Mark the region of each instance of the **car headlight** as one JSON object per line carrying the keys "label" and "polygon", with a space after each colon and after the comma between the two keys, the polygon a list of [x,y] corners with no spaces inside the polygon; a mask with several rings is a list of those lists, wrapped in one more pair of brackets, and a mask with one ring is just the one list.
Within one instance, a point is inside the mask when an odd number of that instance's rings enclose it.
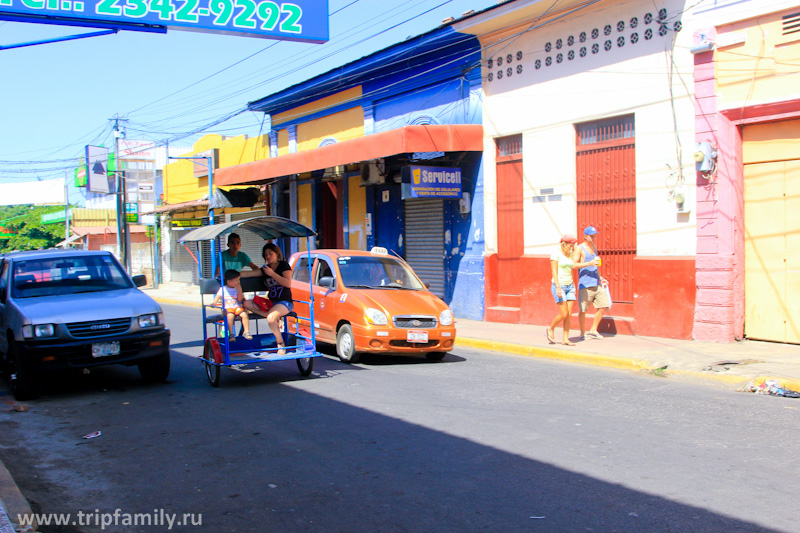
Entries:
{"label": "car headlight", "polygon": [[388,321],[387,317],[382,311],[372,308],[367,308],[365,311],[365,318],[368,323],[375,325],[387,325]]}
{"label": "car headlight", "polygon": [[24,338],[42,338],[53,337],[55,334],[55,326],[52,324],[43,324],[39,325],[35,325],[31,326],[29,325],[23,326],[22,330]]}
{"label": "car headlight", "polygon": [[453,324],[453,316],[451,311],[448,309],[441,312],[439,316],[439,324],[445,326],[449,326]]}
{"label": "car headlight", "polygon": [[141,315],[138,319],[139,327],[142,328],[146,328],[153,327],[159,325],[159,313],[152,313],[154,314]]}

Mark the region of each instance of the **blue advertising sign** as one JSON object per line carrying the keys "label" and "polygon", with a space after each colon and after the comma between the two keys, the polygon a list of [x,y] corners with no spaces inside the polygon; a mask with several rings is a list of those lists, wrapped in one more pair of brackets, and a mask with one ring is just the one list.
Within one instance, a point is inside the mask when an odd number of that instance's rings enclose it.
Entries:
{"label": "blue advertising sign", "polygon": [[462,173],[460,168],[452,167],[408,166],[403,168],[402,176],[403,188],[403,198],[462,198]]}
{"label": "blue advertising sign", "polygon": [[255,0],[0,0],[0,20],[6,20],[145,31],[163,31],[169,29],[258,37],[307,42],[326,42],[328,38],[328,0],[295,0],[283,3],[266,0],[261,1]]}

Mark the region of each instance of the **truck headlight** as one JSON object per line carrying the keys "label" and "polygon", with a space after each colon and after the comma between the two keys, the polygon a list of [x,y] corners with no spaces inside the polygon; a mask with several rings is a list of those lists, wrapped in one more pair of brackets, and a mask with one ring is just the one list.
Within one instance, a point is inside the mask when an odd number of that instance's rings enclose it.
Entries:
{"label": "truck headlight", "polygon": [[152,314],[148,314],[139,316],[138,321],[140,328],[148,328],[153,327],[159,325],[159,313],[154,313]]}
{"label": "truck headlight", "polygon": [[453,321],[453,316],[451,311],[448,309],[441,312],[439,316],[439,321],[440,325],[447,326],[452,325]]}
{"label": "truck headlight", "polygon": [[55,334],[55,326],[52,324],[42,324],[30,326],[30,325],[23,326],[22,330],[24,338],[42,338],[53,337]]}
{"label": "truck headlight", "polygon": [[372,308],[367,308],[365,311],[365,318],[368,323],[375,325],[387,325],[388,323],[387,317],[382,311]]}

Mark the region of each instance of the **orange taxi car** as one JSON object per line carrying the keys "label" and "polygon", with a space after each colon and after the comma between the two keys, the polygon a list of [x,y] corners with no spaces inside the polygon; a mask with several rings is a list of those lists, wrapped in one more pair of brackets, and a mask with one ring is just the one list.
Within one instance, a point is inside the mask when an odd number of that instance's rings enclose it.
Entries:
{"label": "orange taxi car", "polygon": [[290,259],[293,279],[292,292],[298,317],[308,317],[309,295],[309,279],[314,293],[314,313],[317,341],[336,345],[337,355],[343,362],[356,363],[362,353],[424,354],[430,360],[441,360],[453,347],[456,335],[453,315],[447,304],[430,292],[405,261],[389,254],[382,248],[374,248],[370,251],[321,249],[312,251],[309,258],[307,252],[296,252]]}

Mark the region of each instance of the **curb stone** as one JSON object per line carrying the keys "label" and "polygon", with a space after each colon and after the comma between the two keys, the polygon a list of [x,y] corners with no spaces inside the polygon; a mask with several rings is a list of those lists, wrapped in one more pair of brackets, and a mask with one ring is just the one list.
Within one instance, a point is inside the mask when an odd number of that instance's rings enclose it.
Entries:
{"label": "curb stone", "polygon": [[36,524],[22,528],[16,522],[12,521],[11,517],[15,518],[20,515],[31,515],[32,511],[27,500],[22,494],[4,464],[0,460],[0,533],[13,533],[16,531],[23,531],[27,532],[36,531],[38,525]]}

